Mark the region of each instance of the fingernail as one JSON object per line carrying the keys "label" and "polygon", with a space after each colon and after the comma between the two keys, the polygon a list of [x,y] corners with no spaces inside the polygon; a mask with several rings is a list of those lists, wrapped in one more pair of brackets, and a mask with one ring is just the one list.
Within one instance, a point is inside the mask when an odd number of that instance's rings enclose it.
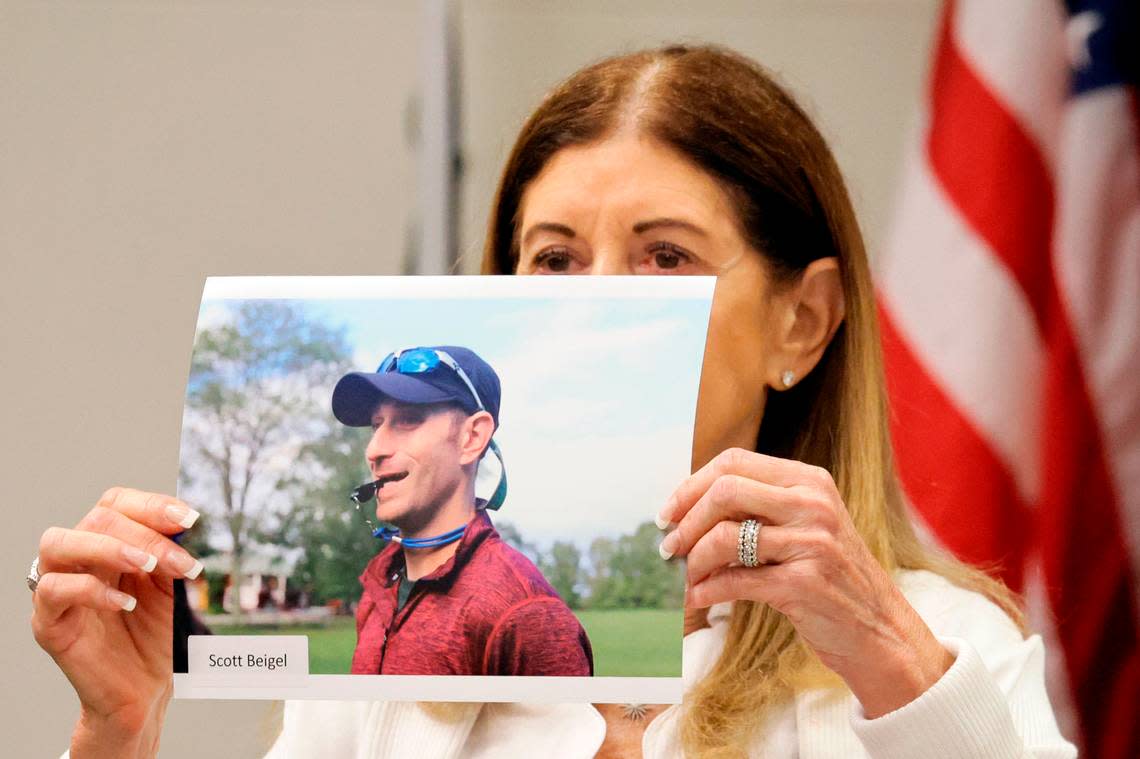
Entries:
{"label": "fingernail", "polygon": [[123,610],[129,612],[133,611],[137,604],[136,598],[115,589],[108,588],[107,593],[108,599]]}
{"label": "fingernail", "polygon": [[170,553],[168,560],[170,565],[188,579],[196,579],[203,569],[202,563],[187,554],[181,553]]}
{"label": "fingernail", "polygon": [[148,573],[152,572],[156,568],[157,562],[157,557],[130,545],[122,547],[122,555],[127,561]]}
{"label": "fingernail", "polygon": [[667,535],[662,541],[659,547],[659,553],[663,560],[667,560],[671,559],[675,552],[677,539],[675,531]]}
{"label": "fingernail", "polygon": [[180,504],[168,504],[165,510],[166,516],[175,523],[186,529],[191,528],[201,514],[197,511]]}
{"label": "fingernail", "polygon": [[656,516],[654,520],[656,527],[660,530],[667,530],[673,523],[663,515],[667,512],[664,510]]}

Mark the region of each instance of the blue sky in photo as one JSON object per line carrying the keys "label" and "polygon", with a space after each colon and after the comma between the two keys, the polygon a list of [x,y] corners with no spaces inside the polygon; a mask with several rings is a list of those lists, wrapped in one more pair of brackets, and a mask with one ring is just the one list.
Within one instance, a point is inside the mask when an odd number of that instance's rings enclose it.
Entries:
{"label": "blue sky in photo", "polygon": [[[656,513],[675,486],[688,474],[695,403],[711,298],[677,297],[591,297],[545,298],[455,298],[340,300],[326,299],[296,301],[314,318],[346,330],[357,370],[370,371],[393,349],[423,345],[464,345],[481,355],[499,374],[502,385],[500,424],[496,437],[506,460],[510,488],[506,503],[494,519],[513,522],[527,539],[545,546],[556,539],[572,540],[584,549],[595,536],[629,533]],[[222,318],[231,301],[203,301],[199,325]]]}

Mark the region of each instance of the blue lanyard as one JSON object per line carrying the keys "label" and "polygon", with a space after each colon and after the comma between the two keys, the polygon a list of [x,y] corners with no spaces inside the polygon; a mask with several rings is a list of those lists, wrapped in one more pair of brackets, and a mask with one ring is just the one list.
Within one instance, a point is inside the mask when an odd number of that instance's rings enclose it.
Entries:
{"label": "blue lanyard", "polygon": [[391,527],[380,527],[373,531],[373,536],[382,540],[395,542],[407,548],[427,548],[443,546],[459,540],[465,532],[468,525],[464,525],[442,534],[426,538],[405,538],[400,536],[399,530]]}

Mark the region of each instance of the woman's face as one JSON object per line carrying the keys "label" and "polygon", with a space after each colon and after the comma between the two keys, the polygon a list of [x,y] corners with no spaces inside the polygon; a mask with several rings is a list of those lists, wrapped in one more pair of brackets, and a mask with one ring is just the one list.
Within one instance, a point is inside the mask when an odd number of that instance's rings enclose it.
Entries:
{"label": "woman's face", "polygon": [[520,205],[518,274],[604,274],[717,275],[717,279],[699,392],[692,464],[695,470],[727,447],[754,448],[764,408],[776,302],[763,258],[744,241],[730,199],[713,178],[673,150],[656,141],[634,135],[621,135],[590,145],[566,148],[556,154],[526,189]]}

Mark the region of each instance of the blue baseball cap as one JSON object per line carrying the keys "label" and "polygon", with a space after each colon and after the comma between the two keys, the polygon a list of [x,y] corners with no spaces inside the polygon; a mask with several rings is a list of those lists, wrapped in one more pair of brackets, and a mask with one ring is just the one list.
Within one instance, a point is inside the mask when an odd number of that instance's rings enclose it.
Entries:
{"label": "blue baseball cap", "polygon": [[386,398],[409,404],[456,403],[471,415],[482,408],[490,413],[497,429],[499,421],[500,381],[495,371],[472,350],[459,346],[421,346],[391,354],[382,361],[376,372],[352,372],[340,378],[333,391],[331,402],[334,416],[346,426],[366,427],[371,425],[372,415],[381,401]]}

